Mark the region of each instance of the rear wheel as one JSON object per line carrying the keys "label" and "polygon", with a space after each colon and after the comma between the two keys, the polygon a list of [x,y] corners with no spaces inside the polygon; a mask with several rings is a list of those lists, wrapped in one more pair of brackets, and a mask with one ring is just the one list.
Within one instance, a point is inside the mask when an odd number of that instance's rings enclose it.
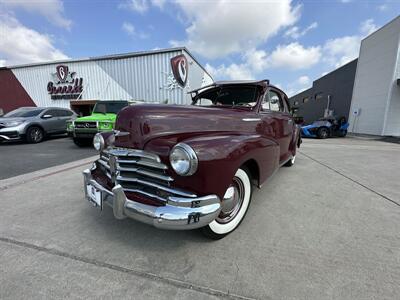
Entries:
{"label": "rear wheel", "polygon": [[44,137],[44,132],[41,128],[36,126],[29,127],[26,133],[26,140],[30,143],[39,143],[43,141]]}
{"label": "rear wheel", "polygon": [[317,133],[317,137],[321,139],[325,139],[329,137],[329,130],[327,128],[323,127],[322,127],[318,129]]}
{"label": "rear wheel", "polygon": [[249,173],[246,169],[240,168],[236,173],[231,184],[228,188],[221,203],[222,207],[219,215],[215,220],[205,227],[202,228],[203,234],[212,239],[221,239],[236,229],[244,218],[249,206],[251,198],[252,188]]}
{"label": "rear wheel", "polygon": [[86,147],[91,145],[92,141],[91,139],[75,138],[73,138],[73,142],[79,147]]}

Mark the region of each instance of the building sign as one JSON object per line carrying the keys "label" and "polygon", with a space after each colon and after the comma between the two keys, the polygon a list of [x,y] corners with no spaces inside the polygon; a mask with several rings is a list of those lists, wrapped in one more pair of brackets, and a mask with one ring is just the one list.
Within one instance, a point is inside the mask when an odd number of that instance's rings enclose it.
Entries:
{"label": "building sign", "polygon": [[47,86],[47,90],[53,100],[62,99],[77,99],[83,91],[83,78],[76,77],[76,72],[70,72],[68,66],[64,65],[58,65],[56,68],[56,72],[51,74],[53,78],[53,81],[48,82]]}
{"label": "building sign", "polygon": [[186,85],[188,77],[188,63],[186,58],[184,54],[181,54],[172,58],[171,59],[171,66],[173,75],[176,81],[182,88]]}

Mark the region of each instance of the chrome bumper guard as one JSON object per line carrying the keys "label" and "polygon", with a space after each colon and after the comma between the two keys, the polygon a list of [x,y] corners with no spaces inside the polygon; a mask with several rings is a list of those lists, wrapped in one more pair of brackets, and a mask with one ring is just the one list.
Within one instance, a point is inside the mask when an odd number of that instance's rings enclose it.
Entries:
{"label": "chrome bumper guard", "polygon": [[196,198],[170,197],[165,206],[153,206],[144,204],[127,199],[125,194],[121,185],[117,185],[110,191],[101,185],[93,179],[90,169],[86,169],[83,173],[84,177],[84,184],[85,196],[89,201],[89,197],[86,186],[91,185],[101,192],[102,203],[112,207],[115,218],[122,219],[128,217],[133,219],[156,227],[161,229],[176,230],[189,230],[204,227],[216,219],[220,212],[221,206],[219,197],[216,195],[210,195]]}

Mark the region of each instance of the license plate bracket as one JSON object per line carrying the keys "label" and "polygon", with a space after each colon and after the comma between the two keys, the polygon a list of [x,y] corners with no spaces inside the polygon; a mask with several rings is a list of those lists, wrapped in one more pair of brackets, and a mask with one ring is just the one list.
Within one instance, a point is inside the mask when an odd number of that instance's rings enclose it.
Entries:
{"label": "license plate bracket", "polygon": [[99,190],[94,186],[90,184],[89,184],[86,186],[87,190],[87,197],[89,202],[91,202],[94,206],[99,207],[102,211],[103,206],[102,199],[101,191]]}

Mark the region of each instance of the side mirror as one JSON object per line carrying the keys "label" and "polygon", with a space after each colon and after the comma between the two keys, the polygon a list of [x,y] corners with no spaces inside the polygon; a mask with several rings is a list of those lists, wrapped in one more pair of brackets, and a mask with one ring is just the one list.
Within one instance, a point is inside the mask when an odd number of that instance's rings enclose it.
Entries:
{"label": "side mirror", "polygon": [[42,116],[42,119],[49,119],[53,117],[53,116],[49,114],[46,114]]}

